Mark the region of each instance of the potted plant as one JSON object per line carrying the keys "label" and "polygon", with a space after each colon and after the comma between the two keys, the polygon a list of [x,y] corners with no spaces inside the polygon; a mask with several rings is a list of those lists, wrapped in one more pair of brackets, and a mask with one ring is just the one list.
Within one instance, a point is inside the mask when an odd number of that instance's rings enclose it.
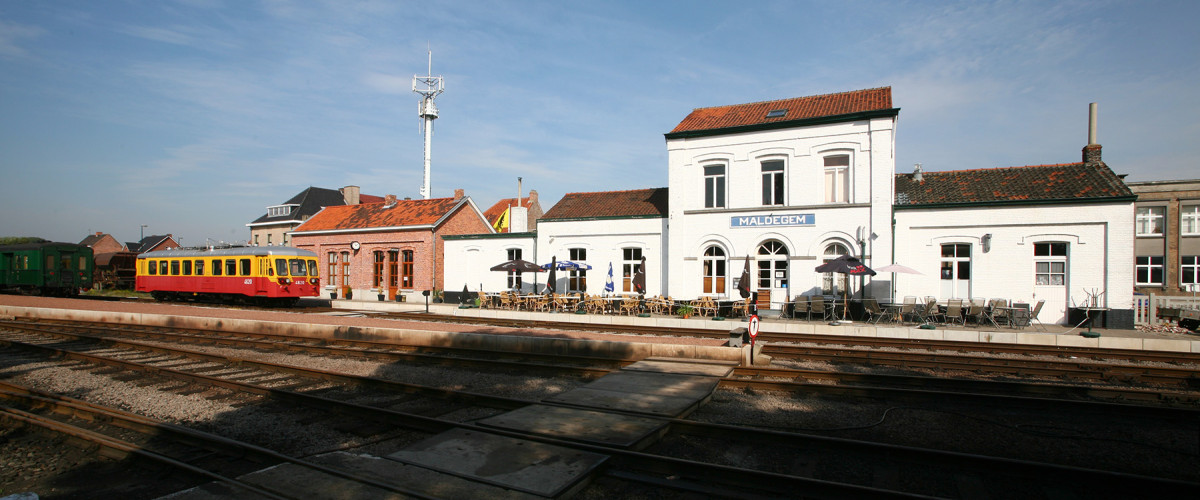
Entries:
{"label": "potted plant", "polygon": [[688,304],[682,304],[676,309],[676,313],[685,319],[689,318],[695,311],[694,307]]}

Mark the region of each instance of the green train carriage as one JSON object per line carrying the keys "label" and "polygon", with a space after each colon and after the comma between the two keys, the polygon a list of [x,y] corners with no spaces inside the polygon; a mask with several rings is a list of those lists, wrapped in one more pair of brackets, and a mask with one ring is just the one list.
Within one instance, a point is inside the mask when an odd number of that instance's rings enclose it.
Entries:
{"label": "green train carriage", "polygon": [[94,268],[93,251],[90,247],[70,243],[46,242],[44,243],[30,243],[0,246],[0,290],[46,295],[73,296],[92,287]]}

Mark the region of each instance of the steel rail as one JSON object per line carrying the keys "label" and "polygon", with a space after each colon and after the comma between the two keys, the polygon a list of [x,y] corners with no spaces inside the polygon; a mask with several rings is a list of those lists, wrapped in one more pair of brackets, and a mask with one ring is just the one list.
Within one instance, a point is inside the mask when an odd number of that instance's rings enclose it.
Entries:
{"label": "steel rail", "polygon": [[[401,486],[380,482],[369,478],[282,454],[266,448],[113,408],[97,405],[76,399],[35,390],[14,384],[0,381],[0,397],[7,399],[23,398],[27,404],[50,407],[53,412],[112,424],[147,435],[164,435],[182,440],[199,442],[207,449],[219,448],[226,451],[227,455],[238,457],[250,454],[257,455],[273,460],[290,463],[323,473],[418,498],[435,498]],[[110,441],[120,444],[119,451],[128,452],[130,448],[144,452],[147,457],[194,472],[274,498],[291,498],[236,479],[216,474],[126,441],[19,410],[0,407],[1,410],[16,411],[24,417],[31,416],[42,422],[54,422],[65,428],[66,434],[103,445]]]}

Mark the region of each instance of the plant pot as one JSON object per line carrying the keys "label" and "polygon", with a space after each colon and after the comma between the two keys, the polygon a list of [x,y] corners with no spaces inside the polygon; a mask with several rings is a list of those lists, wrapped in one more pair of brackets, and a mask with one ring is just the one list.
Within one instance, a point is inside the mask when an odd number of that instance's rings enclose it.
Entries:
{"label": "plant pot", "polygon": [[384,301],[386,296],[386,295],[381,293],[377,295],[378,299],[378,301]]}
{"label": "plant pot", "polygon": [[345,295],[347,300],[352,300],[353,294],[353,292],[351,291],[347,291]]}
{"label": "plant pot", "polygon": [[336,292],[330,292],[329,295],[331,300],[336,300],[338,297],[338,293]]}

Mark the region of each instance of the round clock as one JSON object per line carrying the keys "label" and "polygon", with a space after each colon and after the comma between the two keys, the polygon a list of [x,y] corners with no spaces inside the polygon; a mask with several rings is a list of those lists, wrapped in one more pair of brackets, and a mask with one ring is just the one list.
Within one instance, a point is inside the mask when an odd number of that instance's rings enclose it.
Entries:
{"label": "round clock", "polygon": [[353,241],[351,244],[351,248],[356,251],[359,250],[361,245],[360,244],[358,241]]}

